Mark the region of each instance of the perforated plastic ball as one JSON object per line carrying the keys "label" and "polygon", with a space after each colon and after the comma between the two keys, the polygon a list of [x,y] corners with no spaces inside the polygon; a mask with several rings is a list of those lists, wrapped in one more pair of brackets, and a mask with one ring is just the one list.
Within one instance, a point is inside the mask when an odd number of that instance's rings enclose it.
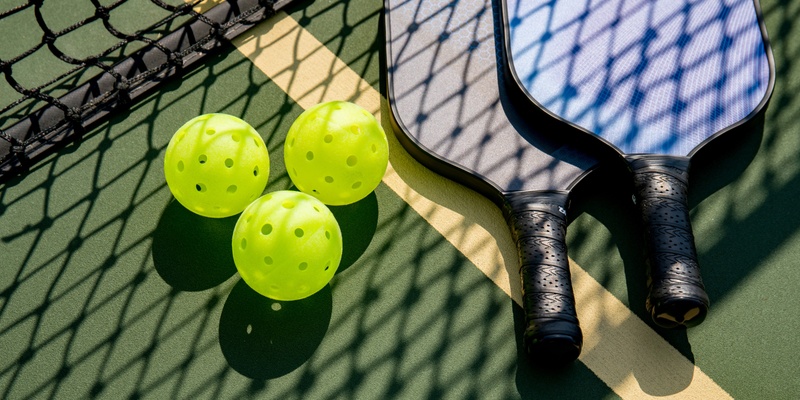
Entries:
{"label": "perforated plastic ball", "polygon": [[164,166],[166,181],[174,197],[186,208],[200,215],[215,218],[228,217],[239,213],[243,210],[264,191],[268,180],[270,164],[268,151],[262,139],[255,129],[243,120],[233,116],[215,113],[198,116],[190,120],[177,130],[168,144],[165,157]]}
{"label": "perforated plastic ball", "polygon": [[303,112],[292,125],[288,133],[284,147],[284,157],[287,170],[292,181],[298,189],[315,197],[329,205],[344,205],[353,203],[366,197],[377,187],[384,175],[388,164],[388,142],[384,131],[374,116],[362,108],[352,103],[340,101],[333,101],[319,104]]}
{"label": "perforated plastic ball", "polygon": [[241,277],[252,289],[264,296],[278,300],[298,300],[312,295],[327,285],[339,266],[342,256],[342,236],[340,228],[333,214],[321,201],[305,193],[287,190],[268,193],[250,204],[241,215],[234,229],[232,244],[234,261]]}

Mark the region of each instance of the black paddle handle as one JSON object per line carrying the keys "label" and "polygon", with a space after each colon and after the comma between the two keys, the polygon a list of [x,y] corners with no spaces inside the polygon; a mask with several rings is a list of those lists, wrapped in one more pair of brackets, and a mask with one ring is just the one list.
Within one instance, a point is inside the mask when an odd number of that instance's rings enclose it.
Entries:
{"label": "black paddle handle", "polygon": [[527,354],[534,362],[563,364],[575,360],[580,354],[583,339],[577,316],[569,269],[565,240],[567,221],[566,211],[568,195],[562,192],[528,193],[506,194],[506,215],[518,250],[525,320],[523,340]]}
{"label": "black paddle handle", "polygon": [[684,157],[647,155],[629,158],[634,177],[634,199],[643,224],[649,268],[647,309],[655,323],[662,327],[695,326],[705,319],[710,304],[701,277],[688,208],[688,177],[689,159]]}

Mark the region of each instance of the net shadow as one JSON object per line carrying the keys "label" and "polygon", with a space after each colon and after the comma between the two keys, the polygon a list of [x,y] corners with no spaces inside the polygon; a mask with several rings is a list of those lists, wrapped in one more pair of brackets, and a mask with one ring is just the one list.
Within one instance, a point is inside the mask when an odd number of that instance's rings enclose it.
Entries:
{"label": "net shadow", "polygon": [[[383,185],[366,203],[340,213],[354,220],[352,264],[333,279],[331,303],[301,315],[324,327],[303,332],[290,340],[307,339],[287,363],[267,365],[269,358],[254,357],[257,349],[229,343],[248,330],[241,322],[264,301],[249,298],[237,278],[227,278],[230,268],[217,275],[186,280],[187,268],[166,275],[158,260],[169,233],[164,224],[182,221],[165,215],[176,211],[162,176],[163,154],[171,134],[188,118],[204,112],[224,112],[244,117],[263,135],[271,153],[270,191],[292,186],[282,163],[283,136],[301,109],[233,49],[227,46],[219,56],[155,93],[88,133],[81,144],[49,157],[0,191],[0,251],[7,269],[0,293],[0,336],[6,356],[0,366],[0,392],[4,398],[31,397],[61,398],[68,393],[90,398],[195,397],[355,397],[366,392],[378,397],[431,397],[462,394],[482,398],[487,392],[512,397],[514,386],[489,387],[472,378],[478,372],[488,381],[507,375],[515,361],[507,297],[486,282],[486,278],[406,204]],[[352,28],[351,36],[327,43],[346,62],[378,81],[377,59],[379,6],[353,2],[344,18],[342,6],[299,9],[296,13],[345,20]],[[170,228],[189,236],[203,232],[191,223]],[[325,37],[324,24],[308,21],[319,37]]]}
{"label": "net shadow", "polygon": [[[227,324],[229,302],[247,297],[236,277],[211,287],[212,280],[196,285],[207,289],[187,292],[170,286],[156,268],[154,235],[171,199],[162,177],[163,152],[172,132],[191,116],[216,110],[242,116],[262,134],[271,152],[270,190],[292,186],[282,166],[283,133],[302,109],[229,46],[222,55],[117,117],[87,133],[83,143],[37,164],[25,178],[0,188],[0,263],[6,272],[0,282],[0,338],[5,356],[0,364],[0,397],[63,397],[68,393],[85,397],[236,398],[248,397],[505,398],[552,396],[609,396],[611,390],[580,364],[557,376],[520,365],[512,314],[521,311],[423,218],[383,184],[375,193],[374,234],[360,236],[352,265],[333,278],[329,316],[317,309],[305,315],[323,315],[313,324],[328,321],[324,335],[312,329],[289,368],[267,365],[268,374],[254,380],[236,369],[222,351],[222,330],[246,334],[247,325]],[[700,253],[709,259],[751,251],[754,262],[785,243],[798,226],[790,207],[796,185],[790,149],[797,149],[796,136],[780,130],[798,118],[793,86],[777,89],[756,157],[744,170],[759,172],[718,189],[711,183],[714,199],[730,206],[730,214],[702,225],[717,241]],[[373,2],[352,1],[333,5],[321,2],[293,11],[295,17],[375,87],[380,80],[379,56],[383,35],[376,33],[381,7]],[[596,224],[592,210],[572,223],[571,249],[586,248],[577,260],[619,260],[592,273],[606,286],[625,285],[624,261],[638,250],[624,235],[598,239],[599,247],[583,245],[600,231],[615,234],[614,225]],[[779,78],[789,83],[797,47],[793,41],[798,14],[785,4],[765,9],[779,61]],[[714,298],[722,298],[751,273],[743,267],[708,289]],[[706,215],[703,175],[696,177],[695,216]],[[756,226],[752,236],[765,238],[766,246],[746,241],[752,222],[766,218],[773,224]],[[255,368],[267,362],[238,347],[236,355]],[[341,29],[326,29],[325,18],[351,26],[350,36],[340,36]],[[765,191],[742,209],[741,193],[766,187]],[[726,265],[703,260],[704,272],[729,273]],[[242,320],[257,301],[240,301],[234,316]],[[370,232],[372,222],[357,221],[360,211],[352,211],[356,231]],[[787,211],[778,217],[769,212],[785,206]],[[736,246],[724,240],[732,237],[743,241]],[[622,206],[613,211],[623,217],[627,211]],[[752,390],[766,390],[755,382]],[[619,204],[614,196],[606,204]]]}

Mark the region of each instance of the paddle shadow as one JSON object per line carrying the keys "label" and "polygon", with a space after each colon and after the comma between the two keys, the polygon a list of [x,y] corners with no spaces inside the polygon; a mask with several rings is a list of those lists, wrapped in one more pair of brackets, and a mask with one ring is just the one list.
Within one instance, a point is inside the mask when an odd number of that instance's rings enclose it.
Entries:
{"label": "paddle shadow", "polygon": [[[575,382],[586,382],[599,381],[598,377],[583,363],[575,362],[560,366],[532,363],[525,350],[523,342],[524,322],[524,311],[517,303],[511,302],[515,325],[515,339],[517,344],[516,385],[517,390],[522,399],[539,399],[543,398],[558,399],[578,399],[603,398],[609,395],[609,389],[604,385],[599,383],[576,386],[570,383]],[[565,390],[568,386],[569,390]]]}

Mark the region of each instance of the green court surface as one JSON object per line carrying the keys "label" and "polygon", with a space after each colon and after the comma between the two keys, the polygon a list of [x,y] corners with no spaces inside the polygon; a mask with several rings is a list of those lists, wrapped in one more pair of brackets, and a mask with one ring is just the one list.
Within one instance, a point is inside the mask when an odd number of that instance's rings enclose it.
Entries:
{"label": "green court surface", "polygon": [[[163,178],[164,152],[170,137],[184,122],[202,113],[221,112],[241,117],[257,129],[270,150],[271,168],[267,192],[293,187],[283,165],[283,142],[290,125],[317,93],[295,87],[314,78],[323,81],[322,95],[358,102],[367,92],[384,93],[382,2],[374,0],[318,1],[294,4],[284,22],[325,46],[312,54],[333,54],[347,70],[313,62],[311,76],[300,65],[311,56],[288,60],[303,51],[284,53],[290,67],[273,76],[245,46],[270,42],[255,33],[228,46],[222,54],[88,133],[83,140],[38,163],[31,172],[0,187],[0,399],[72,398],[459,399],[569,398],[584,399],[664,397],[687,398],[796,399],[800,393],[799,339],[800,215],[794,205],[800,193],[800,69],[800,0],[761,2],[777,65],[776,89],[763,121],[752,130],[722,138],[695,159],[690,202],[700,262],[712,304],[705,323],[689,330],[666,331],[651,325],[644,309],[645,283],[641,240],[620,167],[613,164],[594,173],[575,193],[568,242],[572,260],[601,291],[578,293],[579,302],[609,297],[628,307],[619,321],[599,311],[600,322],[583,325],[588,346],[580,360],[562,370],[530,367],[520,346],[521,308],[496,282],[510,279],[487,276],[481,256],[468,249],[454,228],[444,228],[434,214],[477,212],[458,227],[504,225],[500,212],[474,194],[455,200],[397,146],[390,141],[391,160],[401,180],[388,176],[371,196],[350,206],[331,207],[341,225],[345,246],[342,264],[330,285],[305,301],[278,302],[259,296],[239,279],[230,250],[230,237],[237,218],[209,219],[193,215],[174,200]],[[619,340],[618,332],[638,325],[644,342],[666,339],[668,351]],[[362,77],[368,89],[324,84],[349,73]],[[497,252],[505,255],[507,238],[498,238]],[[668,361],[658,358],[674,349],[675,356]]]}

